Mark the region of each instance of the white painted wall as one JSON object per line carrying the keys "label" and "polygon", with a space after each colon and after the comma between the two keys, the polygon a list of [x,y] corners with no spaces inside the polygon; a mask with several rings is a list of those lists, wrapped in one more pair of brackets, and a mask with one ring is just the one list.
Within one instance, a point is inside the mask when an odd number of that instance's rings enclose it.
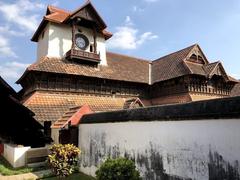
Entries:
{"label": "white painted wall", "polygon": [[64,57],[65,53],[71,49],[72,43],[72,31],[70,26],[65,25],[61,25],[53,23],[51,23],[49,29],[49,44],[47,57],[56,57],[60,58]]}
{"label": "white painted wall", "polygon": [[[44,32],[45,32],[43,40],[41,35],[39,36],[38,45],[37,58],[39,59],[44,56],[61,58],[65,56],[66,52],[70,50],[72,45],[72,30],[71,26],[67,25],[62,25],[54,23],[49,23],[45,29]],[[102,65],[107,65],[105,39],[103,35],[99,34],[97,34],[97,39],[96,37],[97,45],[97,51],[100,55],[101,62],[99,63]],[[90,44],[94,44],[93,34],[93,30],[83,27],[79,26],[78,28],[81,29],[83,35],[84,34],[89,40]],[[85,50],[90,53],[90,46]]]}
{"label": "white painted wall", "polygon": [[51,130],[51,137],[53,141],[54,144],[59,144],[59,130],[61,129],[53,128]]}
{"label": "white painted wall", "polygon": [[[48,54],[48,50],[49,46],[48,48],[49,36],[49,23],[40,35],[38,39],[37,50],[37,60],[38,60],[43,57],[47,55]],[[42,36],[43,34],[44,32],[44,36]]]}
{"label": "white painted wall", "polygon": [[[195,180],[209,180],[209,174],[215,174],[220,175],[219,172],[212,172],[218,169],[214,166],[218,161],[225,171],[231,174],[227,168],[228,164],[238,173],[240,173],[238,162],[240,161],[240,119],[227,119],[225,120],[172,121],[137,122],[115,123],[89,124],[81,124],[79,127],[79,146],[83,152],[81,156],[81,165],[80,170],[89,175],[94,175],[97,168],[109,155],[113,156],[122,156],[127,155],[134,159],[144,179],[162,179],[156,174],[163,173],[163,169],[168,176],[177,176],[183,178],[191,178]],[[225,178],[216,177],[220,180]],[[210,170],[209,167],[215,167]]]}
{"label": "white painted wall", "polygon": [[25,166],[26,152],[32,147],[21,147],[12,145],[4,144],[4,150],[3,157],[15,168]]}

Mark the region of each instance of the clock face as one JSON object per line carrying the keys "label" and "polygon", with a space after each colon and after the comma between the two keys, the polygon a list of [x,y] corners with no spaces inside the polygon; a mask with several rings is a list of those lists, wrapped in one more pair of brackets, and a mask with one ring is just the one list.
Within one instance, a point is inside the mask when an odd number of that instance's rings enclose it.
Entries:
{"label": "clock face", "polygon": [[82,34],[76,34],[75,38],[75,42],[77,47],[83,50],[85,50],[89,44],[89,42],[86,36]]}

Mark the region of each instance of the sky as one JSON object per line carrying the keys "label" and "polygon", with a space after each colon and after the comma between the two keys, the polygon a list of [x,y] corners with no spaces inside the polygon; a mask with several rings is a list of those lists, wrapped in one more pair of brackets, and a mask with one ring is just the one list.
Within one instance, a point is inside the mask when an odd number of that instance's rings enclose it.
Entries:
{"label": "sky", "polygon": [[[210,62],[221,61],[223,64],[227,73],[236,78],[240,79],[240,0],[160,0],[92,0],[93,4],[108,26],[108,30],[115,35],[107,42],[107,50],[110,51],[138,57],[150,60],[158,59],[160,57],[189,46],[193,44],[198,43],[204,52]],[[72,11],[81,6],[86,0],[0,0],[0,75],[12,86],[18,91],[21,87],[14,83],[22,74],[28,65],[36,61],[36,51],[37,43],[29,41],[45,14],[48,3],[61,8]]]}

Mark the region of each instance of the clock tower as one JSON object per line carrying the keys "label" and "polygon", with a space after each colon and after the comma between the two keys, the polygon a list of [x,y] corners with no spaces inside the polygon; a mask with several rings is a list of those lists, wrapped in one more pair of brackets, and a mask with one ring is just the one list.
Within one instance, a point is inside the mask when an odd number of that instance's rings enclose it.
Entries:
{"label": "clock tower", "polygon": [[88,1],[81,7],[73,12],[69,12],[52,6],[48,6],[46,14],[44,18],[36,32],[33,37],[32,40],[38,43],[37,58],[38,59],[45,57],[65,58],[65,59],[79,63],[95,65],[107,65],[106,54],[106,50],[105,41],[110,38],[112,34],[106,31],[107,26],[94,7],[90,1]]}

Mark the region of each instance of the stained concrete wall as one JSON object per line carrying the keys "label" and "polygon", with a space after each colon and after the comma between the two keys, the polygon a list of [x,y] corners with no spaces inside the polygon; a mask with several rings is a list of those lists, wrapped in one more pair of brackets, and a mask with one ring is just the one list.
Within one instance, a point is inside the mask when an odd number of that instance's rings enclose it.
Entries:
{"label": "stained concrete wall", "polygon": [[174,179],[185,179],[206,180],[210,179],[227,180],[236,180],[240,179],[240,171],[239,167],[240,155],[240,130],[240,119],[226,119],[222,120],[173,121],[134,122],[111,123],[91,124],[81,124],[79,130],[79,143],[80,147],[83,152],[81,156],[81,171],[94,176],[96,168],[108,157],[116,157],[121,156],[130,158],[134,160],[144,179],[158,179],[163,180],[171,178]]}

